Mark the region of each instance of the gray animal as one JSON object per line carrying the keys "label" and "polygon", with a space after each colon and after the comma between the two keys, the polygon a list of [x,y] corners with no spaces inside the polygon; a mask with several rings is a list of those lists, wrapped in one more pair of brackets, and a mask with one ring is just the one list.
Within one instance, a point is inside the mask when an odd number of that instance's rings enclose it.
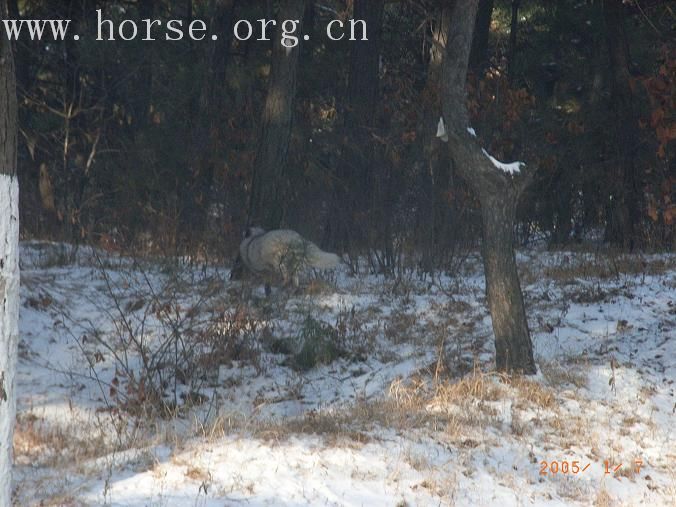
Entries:
{"label": "gray animal", "polygon": [[274,274],[281,275],[285,284],[293,282],[294,286],[298,286],[298,276],[301,271],[309,267],[320,269],[334,269],[341,263],[341,258],[336,254],[323,251],[313,243],[292,230],[284,229],[273,230],[267,232],[260,228],[254,227],[248,229],[246,236],[240,245],[239,252],[240,258],[250,271],[259,274]]}

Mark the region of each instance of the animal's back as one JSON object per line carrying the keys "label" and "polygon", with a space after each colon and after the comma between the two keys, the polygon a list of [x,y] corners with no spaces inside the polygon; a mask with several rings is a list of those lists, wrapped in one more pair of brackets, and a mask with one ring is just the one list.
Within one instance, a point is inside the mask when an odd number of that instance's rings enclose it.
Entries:
{"label": "animal's back", "polygon": [[268,269],[275,270],[279,270],[284,262],[284,258],[290,256],[297,256],[299,261],[302,257],[302,252],[306,247],[307,241],[295,231],[287,229],[280,229],[267,232],[255,243],[258,247],[257,254],[262,262]]}
{"label": "animal's back", "polygon": [[340,258],[335,254],[325,252],[293,230],[282,229],[265,232],[261,229],[252,229],[253,234],[245,239],[240,246],[240,255],[249,269],[257,273],[268,272],[281,274],[286,281],[292,278],[296,281],[299,271],[307,267],[312,267],[322,269],[333,269],[340,263]]}
{"label": "animal's back", "polygon": [[242,244],[240,248],[241,255],[248,267],[254,271],[275,271],[279,270],[282,257],[288,253],[290,249],[296,250],[302,247],[305,240],[295,231],[283,229],[261,233],[246,239]]}

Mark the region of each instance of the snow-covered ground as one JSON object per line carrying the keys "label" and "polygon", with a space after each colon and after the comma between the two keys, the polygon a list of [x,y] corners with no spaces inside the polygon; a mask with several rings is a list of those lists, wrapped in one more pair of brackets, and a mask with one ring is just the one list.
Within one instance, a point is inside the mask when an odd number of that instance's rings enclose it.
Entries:
{"label": "snow-covered ground", "polygon": [[267,298],[259,282],[230,282],[227,269],[175,268],[162,261],[137,263],[83,249],[73,254],[67,246],[34,242],[22,244],[21,335],[16,439],[15,500],[17,505],[206,506],[241,505],[477,505],[673,505],[676,494],[676,393],[676,255],[616,256],[577,252],[521,251],[518,256],[539,373],[535,378],[504,378],[492,371],[494,350],[480,264],[472,255],[458,275],[421,279],[413,275],[396,280],[371,275],[349,276],[346,271],[294,294],[277,289]]}

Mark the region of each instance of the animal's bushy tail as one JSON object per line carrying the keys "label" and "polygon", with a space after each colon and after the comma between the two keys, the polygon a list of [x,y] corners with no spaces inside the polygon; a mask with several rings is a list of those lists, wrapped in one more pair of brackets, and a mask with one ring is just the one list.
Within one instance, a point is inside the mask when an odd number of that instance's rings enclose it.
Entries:
{"label": "animal's bushy tail", "polygon": [[337,267],[341,263],[341,259],[337,254],[326,252],[322,250],[314,244],[310,244],[307,248],[307,264],[312,267],[319,269],[332,269]]}

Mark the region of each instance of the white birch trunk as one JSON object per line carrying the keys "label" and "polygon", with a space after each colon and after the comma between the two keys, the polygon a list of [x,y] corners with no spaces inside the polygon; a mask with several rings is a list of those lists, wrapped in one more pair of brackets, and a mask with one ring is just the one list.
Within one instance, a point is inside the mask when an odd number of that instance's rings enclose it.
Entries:
{"label": "white birch trunk", "polygon": [[11,503],[12,447],[16,407],[16,399],[14,385],[17,355],[18,335],[19,290],[20,282],[18,258],[19,221],[18,201],[19,195],[17,175],[0,173],[0,507],[9,507]]}
{"label": "white birch trunk", "polygon": [[[19,285],[18,243],[19,237],[19,187],[16,175],[17,163],[17,127],[18,123],[14,61],[10,42],[0,37],[0,507],[10,507],[12,500],[13,431],[15,422],[16,400],[14,385],[17,358],[18,336]],[[0,18],[7,19],[7,0],[0,0]]]}

